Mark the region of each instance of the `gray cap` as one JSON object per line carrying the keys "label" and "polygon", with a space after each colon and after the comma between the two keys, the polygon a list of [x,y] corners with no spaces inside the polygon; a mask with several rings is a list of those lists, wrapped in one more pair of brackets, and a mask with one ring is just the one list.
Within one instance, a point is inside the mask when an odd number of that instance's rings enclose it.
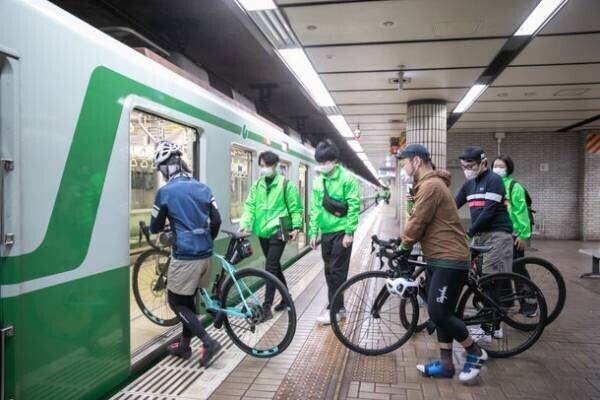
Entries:
{"label": "gray cap", "polygon": [[430,161],[431,157],[427,149],[423,145],[417,144],[409,144],[395,156],[399,159],[411,158],[417,156],[426,161]]}

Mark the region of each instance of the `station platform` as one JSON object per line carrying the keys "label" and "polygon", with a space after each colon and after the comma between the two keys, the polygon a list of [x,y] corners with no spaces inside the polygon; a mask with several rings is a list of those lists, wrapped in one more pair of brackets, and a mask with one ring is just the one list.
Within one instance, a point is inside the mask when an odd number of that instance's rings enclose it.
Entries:
{"label": "station platform", "polygon": [[[483,371],[480,379],[475,385],[465,386],[457,380],[435,380],[422,377],[415,367],[417,363],[437,359],[439,355],[435,337],[420,332],[394,353],[382,356],[368,357],[351,352],[338,341],[329,327],[317,325],[316,319],[326,306],[327,294],[320,251],[311,252],[285,271],[296,307],[298,323],[294,341],[282,355],[269,359],[258,359],[247,355],[232,344],[223,331],[209,330],[225,347],[208,369],[198,368],[198,353],[187,362],[168,356],[111,398],[121,400],[164,400],[183,399],[187,400],[282,399],[370,399],[393,400],[442,399],[448,400],[529,399],[600,399],[600,310],[598,299],[600,288],[596,280],[582,280],[578,277],[589,270],[590,259],[578,252],[578,248],[597,247],[598,243],[570,241],[538,241],[533,242],[536,251],[531,254],[549,259],[560,269],[567,283],[567,302],[559,318],[545,330],[540,340],[526,352],[509,359],[491,359]],[[382,204],[365,213],[356,236],[349,275],[358,273],[370,268],[370,236],[375,233],[382,237],[398,235],[400,228],[395,222],[393,208]],[[458,345],[454,353],[456,366],[461,366],[464,360],[464,351]],[[271,323],[276,324],[277,314]]]}

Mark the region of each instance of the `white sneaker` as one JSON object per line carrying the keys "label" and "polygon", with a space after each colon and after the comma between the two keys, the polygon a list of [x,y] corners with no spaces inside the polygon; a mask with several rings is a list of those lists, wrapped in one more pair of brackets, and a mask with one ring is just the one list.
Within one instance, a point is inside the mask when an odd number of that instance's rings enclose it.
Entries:
{"label": "white sneaker", "polygon": [[494,330],[492,337],[495,339],[503,339],[503,328],[498,328],[500,329]]}
{"label": "white sneaker", "polygon": [[474,341],[479,343],[480,342],[490,343],[492,340],[492,335],[488,334],[480,327],[469,327],[468,330],[470,335],[473,339]]}
{"label": "white sneaker", "polygon": [[317,319],[317,323],[318,323],[321,325],[328,325],[331,323],[330,318],[330,310],[326,309]]}
{"label": "white sneaker", "polygon": [[483,349],[481,349],[482,353],[479,357],[471,354],[467,354],[466,361],[463,370],[459,375],[459,380],[463,383],[468,384],[472,382],[477,378],[481,371],[482,367],[487,360],[488,356],[487,352]]}

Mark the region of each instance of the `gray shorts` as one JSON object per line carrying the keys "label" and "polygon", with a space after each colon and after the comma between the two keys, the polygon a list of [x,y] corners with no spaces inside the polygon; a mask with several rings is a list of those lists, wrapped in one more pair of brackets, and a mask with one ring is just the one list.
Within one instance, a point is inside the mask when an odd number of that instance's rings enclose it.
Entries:
{"label": "gray shorts", "polygon": [[179,260],[172,258],[168,270],[167,290],[180,295],[193,295],[198,288],[208,288],[211,276],[211,256],[205,259],[193,260]]}
{"label": "gray shorts", "polygon": [[486,232],[476,235],[474,239],[475,244],[480,245],[488,245],[494,247],[490,252],[483,254],[482,273],[485,274],[489,274],[501,272],[512,272],[513,252],[514,243],[513,242],[512,234],[506,232],[497,231],[493,232]]}

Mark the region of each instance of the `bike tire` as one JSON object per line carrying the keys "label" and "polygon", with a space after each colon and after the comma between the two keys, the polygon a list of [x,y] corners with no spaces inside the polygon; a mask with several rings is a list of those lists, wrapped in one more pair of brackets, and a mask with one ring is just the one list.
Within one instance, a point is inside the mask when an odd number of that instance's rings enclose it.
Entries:
{"label": "bike tire", "polygon": [[[354,276],[344,283],[336,292],[333,297],[330,312],[331,324],[334,334],[342,344],[351,350],[360,354],[369,356],[373,356],[385,354],[395,350],[404,344],[413,335],[418,319],[418,308],[416,296],[412,295],[405,298],[414,311],[413,317],[405,333],[390,344],[379,348],[369,348],[358,343],[353,342],[351,338],[347,337],[346,331],[354,337],[356,324],[365,320],[360,320],[352,321],[354,315],[362,316],[368,310],[362,310],[363,305],[367,308],[371,308],[375,303],[379,301],[382,307],[390,298],[396,300],[399,296],[382,296],[381,287],[386,288],[381,283],[389,277],[389,273],[384,271],[368,271]],[[373,299],[370,307],[367,301],[366,305],[363,298],[355,293],[354,297],[348,301],[343,300],[345,292],[351,289],[352,285],[371,279],[374,286],[371,290],[373,294]],[[351,307],[345,307],[346,311],[346,318],[339,321],[336,317],[344,301],[346,306],[353,304],[357,305],[355,312]],[[395,307],[390,307],[390,309],[397,310],[398,314],[401,312]],[[397,326],[402,327],[401,322],[398,320]],[[381,279],[381,282],[375,283],[375,279]],[[376,340],[385,342],[385,338]],[[359,341],[365,336],[359,336]],[[381,312],[381,306],[377,312]],[[372,319],[381,319],[380,315],[379,318]]]}
{"label": "bike tire", "polygon": [[[246,344],[233,327],[240,328],[240,325],[236,325],[238,321],[245,321],[248,326],[250,326],[249,322],[238,317],[234,319],[228,315],[224,316],[223,322],[226,332],[234,344],[243,351],[252,356],[259,358],[270,358],[282,353],[291,343],[296,331],[296,311],[292,298],[287,289],[276,277],[267,271],[251,268],[245,268],[235,272],[235,280],[231,275],[221,288],[220,299],[221,305],[227,305],[228,300],[239,298],[239,292],[235,283],[245,279],[251,282],[250,278],[253,277],[258,280],[264,280],[264,284],[260,283],[255,286],[261,286],[254,289],[250,288],[253,296],[257,295],[257,291],[266,286],[268,282],[275,287],[276,294],[278,293],[285,305],[284,312],[287,312],[287,326],[282,339],[275,345],[267,349],[262,349]],[[259,339],[257,346],[264,337]],[[258,304],[255,306],[259,307],[262,305]],[[265,322],[257,322],[260,324]]]}
{"label": "bike tire", "polygon": [[[541,289],[544,294],[548,309],[548,314],[546,322],[547,325],[553,323],[563,310],[566,300],[566,285],[563,277],[559,270],[550,261],[536,257],[522,257],[513,261],[513,273],[515,270],[515,266],[524,265],[529,274],[530,278],[529,279]],[[533,272],[535,267],[540,267],[548,271],[554,280],[554,283],[548,283],[554,288],[555,286],[557,293],[556,303],[552,305],[548,292],[549,290],[544,291],[547,285],[543,282],[536,282],[535,276]]]}
{"label": "bike tire", "polygon": [[[179,321],[176,315],[170,311],[174,315],[170,318],[163,318],[156,315],[153,311],[154,307],[153,307],[145,301],[142,294],[140,278],[142,268],[148,268],[144,266],[148,259],[154,256],[169,258],[170,254],[165,251],[160,251],[155,249],[151,249],[145,251],[139,255],[133,267],[132,278],[132,288],[135,300],[143,315],[156,325],[167,327],[176,325]],[[166,284],[161,295],[164,299],[167,309],[170,310],[168,303]],[[160,275],[156,274],[157,278],[161,280]],[[167,264],[164,268],[168,268]]]}
{"label": "bike tire", "polygon": [[[415,328],[415,332],[419,333],[425,330],[428,326],[430,322],[429,316],[427,308],[427,295],[426,288],[421,285],[420,284],[417,296],[417,301],[420,308],[419,315],[419,319]],[[400,307],[401,317],[401,322],[406,329],[410,324],[406,316],[406,311],[404,308],[407,304],[406,300],[402,299]],[[419,267],[415,269],[411,277],[416,280],[423,274],[425,274],[425,267]],[[422,303],[425,306],[421,306]],[[422,281],[425,282],[425,279]]]}
{"label": "bike tire", "polygon": [[[524,323],[520,323],[506,316],[500,320],[513,329],[516,336],[522,332],[530,334],[525,340],[518,344],[502,350],[495,349],[490,346],[501,342],[507,342],[509,338],[495,339],[490,339],[490,343],[478,342],[481,347],[485,349],[490,356],[496,358],[507,358],[522,353],[534,345],[541,336],[546,326],[547,312],[546,304],[541,290],[532,282],[521,275],[512,273],[495,273],[480,278],[477,283],[477,288],[483,291],[495,285],[499,285],[499,287],[505,287],[506,281],[511,282],[511,287],[519,287],[527,289],[521,289],[534,296],[539,308],[538,321],[534,325],[532,322]],[[476,321],[474,317],[465,317],[466,306],[470,303],[472,305],[481,304],[485,301],[481,297],[477,298],[472,286],[468,286],[461,296],[457,305],[456,314],[459,318],[463,319],[467,325],[474,325],[493,324],[495,319],[491,318],[487,319],[478,319],[476,323],[468,323]],[[492,312],[499,313],[503,313],[500,309],[492,306],[487,306]],[[513,300],[514,307],[516,300]],[[507,331],[503,334],[508,335]],[[480,305],[481,308],[486,305]]]}

